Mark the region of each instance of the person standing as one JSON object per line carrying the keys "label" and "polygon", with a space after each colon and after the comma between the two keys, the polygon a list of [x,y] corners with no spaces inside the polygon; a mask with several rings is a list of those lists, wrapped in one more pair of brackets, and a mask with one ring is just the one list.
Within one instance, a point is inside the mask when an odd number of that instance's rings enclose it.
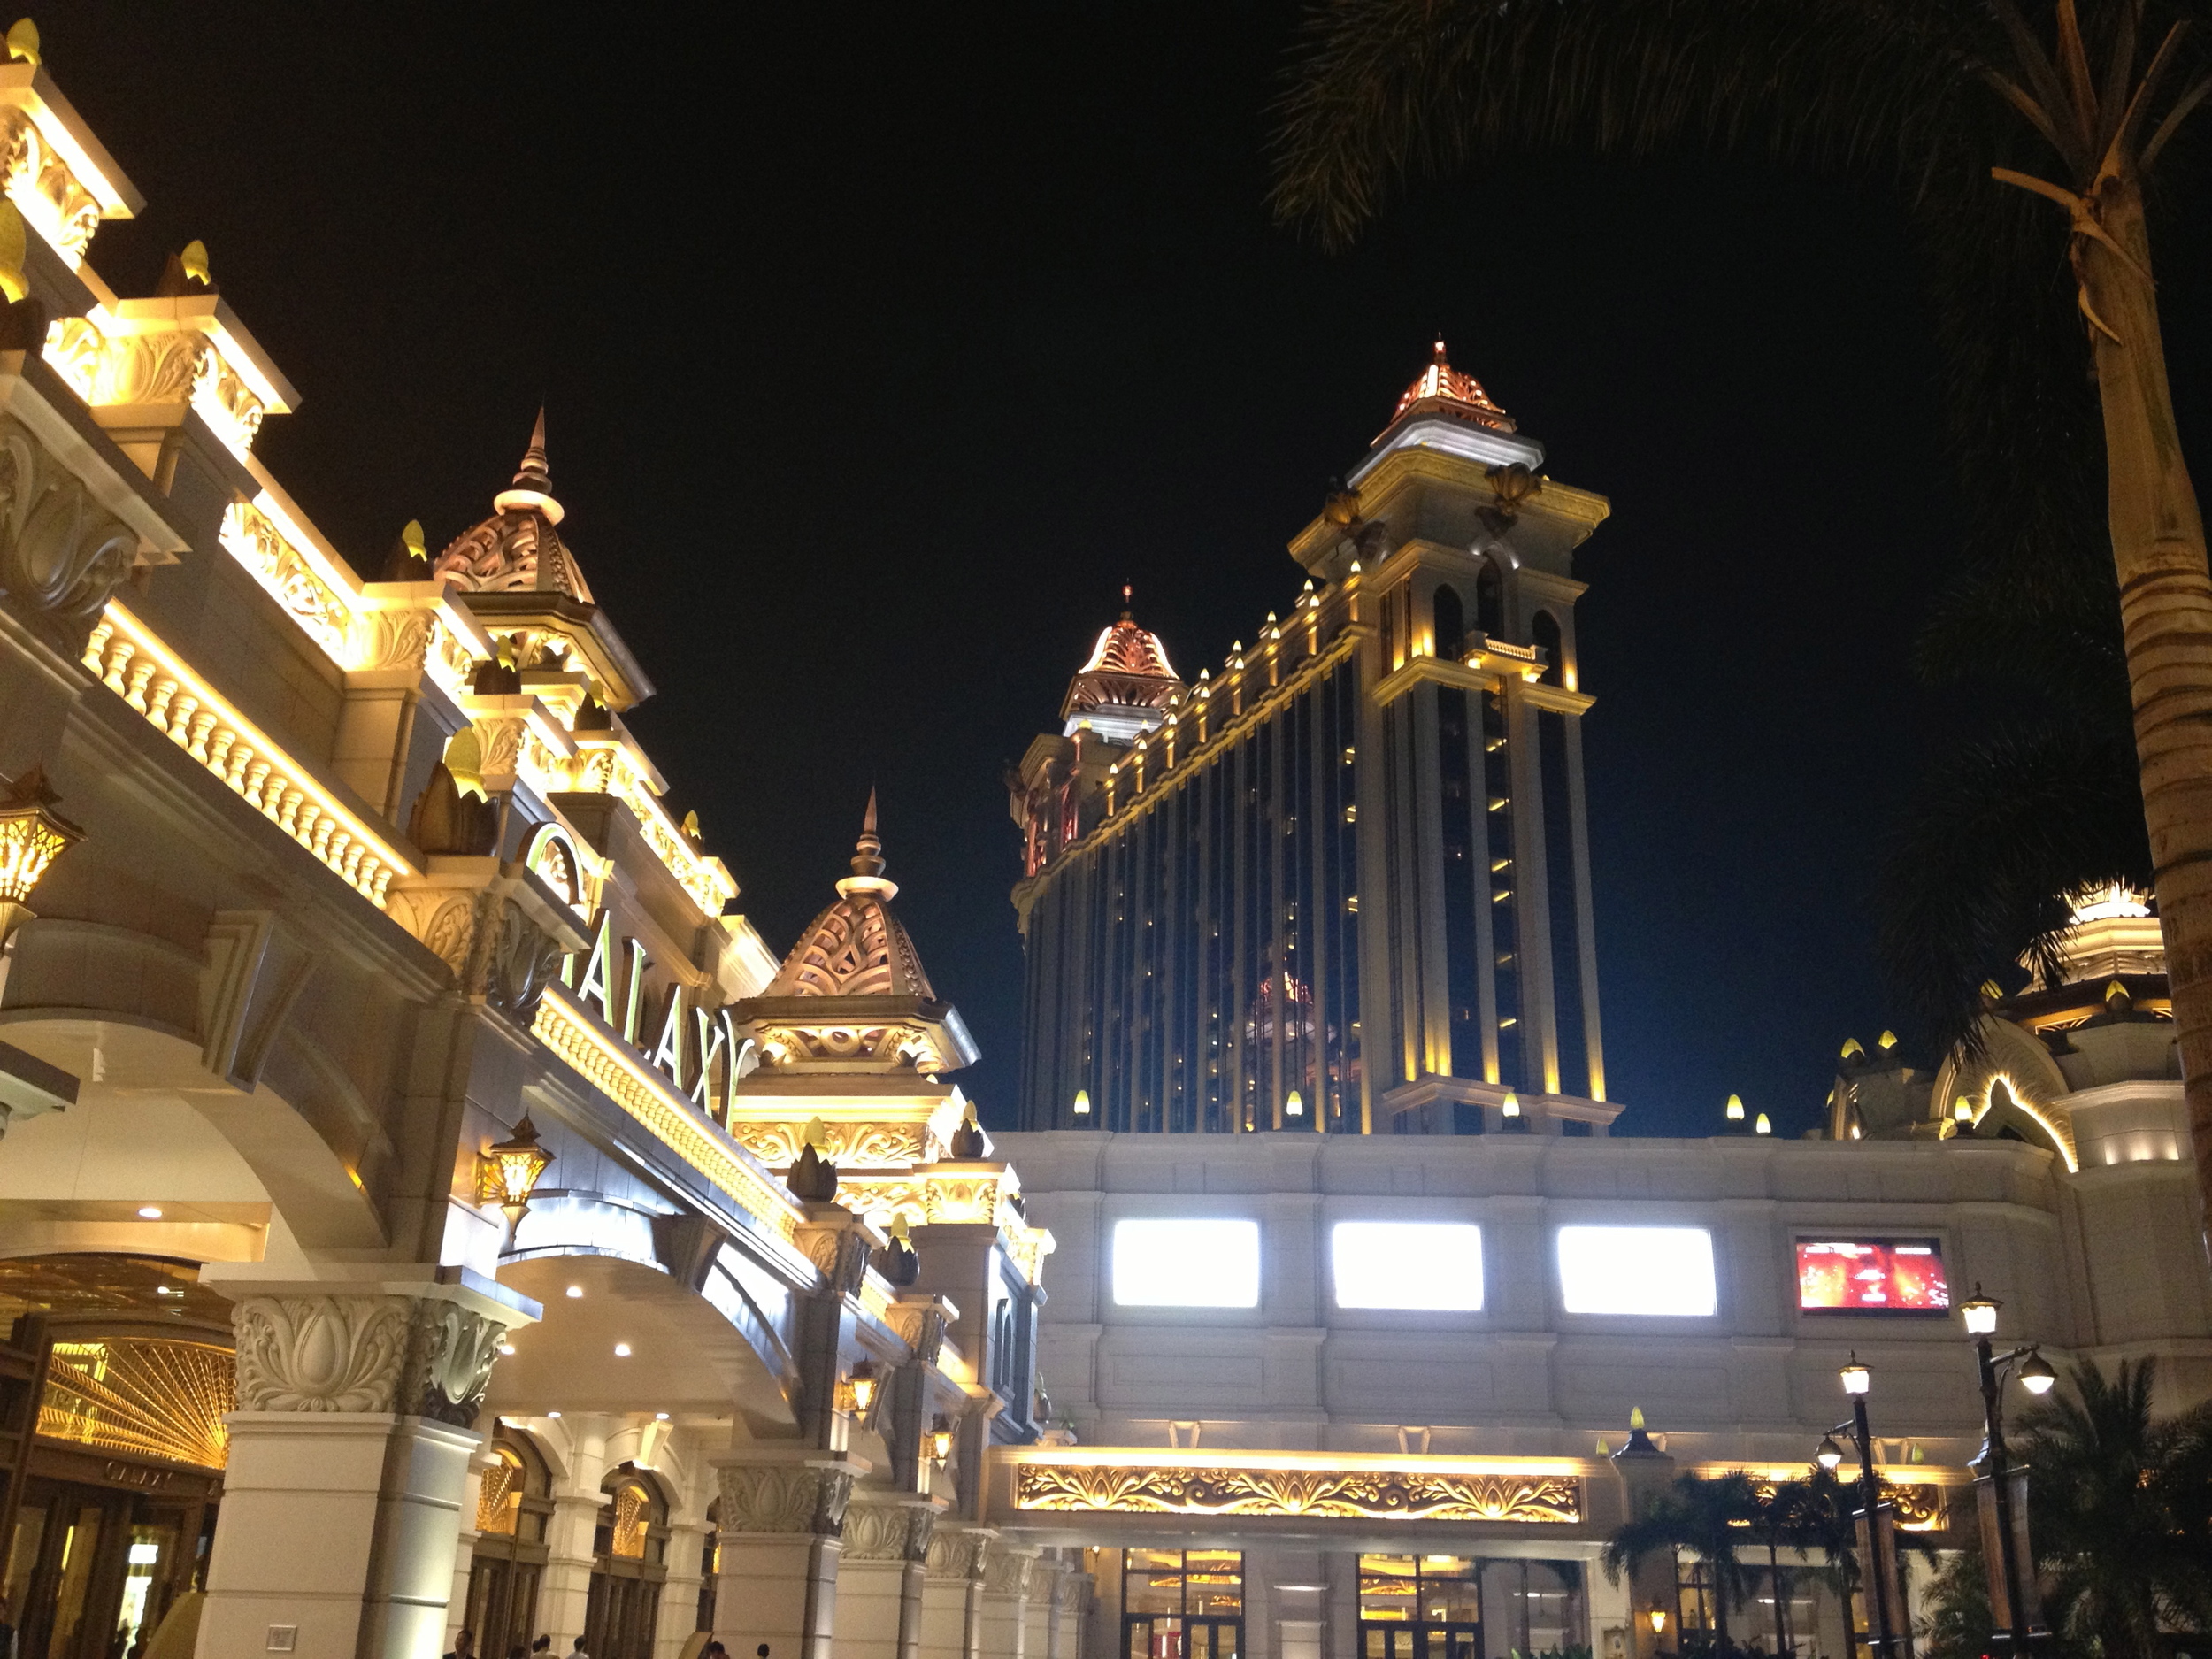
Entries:
{"label": "person standing", "polygon": [[456,1633],[454,1648],[443,1659],[476,1659],[473,1632],[465,1627]]}

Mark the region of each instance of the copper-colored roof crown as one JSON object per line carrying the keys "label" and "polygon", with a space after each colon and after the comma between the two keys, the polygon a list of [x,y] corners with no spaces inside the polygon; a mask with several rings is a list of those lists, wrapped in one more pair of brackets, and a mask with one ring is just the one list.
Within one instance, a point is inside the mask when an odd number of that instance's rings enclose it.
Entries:
{"label": "copper-colored roof crown", "polygon": [[1509,433],[1517,430],[1514,420],[1491,399],[1475,377],[1453,369],[1447,358],[1445,343],[1440,336],[1434,342],[1432,359],[1402,395],[1391,419],[1393,426],[1421,405],[1421,412],[1440,414]]}
{"label": "copper-colored roof crown", "polygon": [[579,566],[556,530],[565,512],[551,492],[545,439],[545,413],[541,408],[525,455],[510,487],[494,498],[494,515],[456,539],[432,565],[432,576],[445,578],[464,590],[488,592],[531,591],[559,593],[587,604],[594,601]]}
{"label": "copper-colored roof crown", "polygon": [[840,898],[817,916],[788,956],[763,996],[912,996],[933,1002],[936,997],[909,934],[887,907],[898,887],[883,875],[886,865],[876,828],[876,802],[872,789],[851,866],[854,873],[837,883]]}
{"label": "copper-colored roof crown", "polygon": [[[1118,620],[1100,633],[1091,655],[1071,684],[1062,711],[1064,718],[1104,707],[1159,709],[1167,707],[1184,684],[1171,665],[1159,636],[1137,626],[1130,611],[1125,610]],[[1130,599],[1131,588],[1124,586],[1125,604]]]}

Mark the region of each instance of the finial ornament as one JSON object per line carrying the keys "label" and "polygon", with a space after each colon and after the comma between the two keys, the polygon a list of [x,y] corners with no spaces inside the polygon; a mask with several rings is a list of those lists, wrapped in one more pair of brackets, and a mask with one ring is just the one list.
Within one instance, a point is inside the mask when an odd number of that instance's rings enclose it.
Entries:
{"label": "finial ornament", "polygon": [[18,20],[7,30],[5,39],[8,54],[11,59],[27,63],[35,68],[42,63],[42,56],[39,32],[32,19],[26,17]]}
{"label": "finial ornament", "polygon": [[877,894],[887,902],[897,894],[897,886],[885,877],[886,864],[878,831],[877,792],[872,785],[861,832],[850,865],[852,874],[836,883],[838,892],[845,897],[862,891]]}
{"label": "finial ornament", "polygon": [[546,411],[542,405],[538,411],[528,445],[510,488],[495,497],[493,505],[497,511],[534,510],[542,513],[549,522],[557,525],[565,516],[565,508],[550,495],[549,465],[546,442]]}

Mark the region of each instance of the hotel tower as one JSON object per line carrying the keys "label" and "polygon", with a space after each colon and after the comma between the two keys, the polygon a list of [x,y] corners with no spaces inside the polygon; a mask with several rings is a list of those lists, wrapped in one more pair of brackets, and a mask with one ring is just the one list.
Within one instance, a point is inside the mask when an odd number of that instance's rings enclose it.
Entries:
{"label": "hotel tower", "polygon": [[1161,641],[1126,613],[1103,632],[1067,691],[1059,731],[1039,735],[1022,761],[1010,810],[1025,837],[1023,879],[1013,891],[1026,956],[1022,1125],[1142,1132],[1603,1133],[1619,1109],[1606,1102],[1578,723],[1593,700],[1579,688],[1572,555],[1609,511],[1604,498],[1545,476],[1542,450],[1472,377],[1451,367],[1442,341],[1343,486],[1288,545],[1309,578],[1289,607],[1193,681],[1177,673]]}

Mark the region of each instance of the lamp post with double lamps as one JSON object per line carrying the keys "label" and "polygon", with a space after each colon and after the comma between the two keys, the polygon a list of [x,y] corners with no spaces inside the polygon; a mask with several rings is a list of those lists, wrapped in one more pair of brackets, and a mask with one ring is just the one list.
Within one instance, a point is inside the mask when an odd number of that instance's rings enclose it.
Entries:
{"label": "lamp post with double lamps", "polygon": [[1873,1459],[1872,1442],[1865,1402],[1872,1375],[1854,1354],[1839,1375],[1845,1393],[1852,1399],[1853,1417],[1831,1428],[1823,1438],[1816,1456],[1821,1466],[1832,1471],[1840,1464],[1843,1454],[1833,1437],[1839,1432],[1849,1432],[1858,1455],[1860,1468],[1860,1510],[1856,1517],[1862,1571],[1873,1628],[1869,1643],[1875,1659],[1910,1659],[1910,1633],[1897,1601],[1897,1579],[1892,1515],[1880,1500],[1880,1484]]}
{"label": "lamp post with double lamps", "polygon": [[2042,1622],[2028,1529],[2027,1469],[2012,1469],[2002,1432],[2002,1388],[2007,1372],[2016,1368],[2019,1382],[2031,1394],[2040,1396],[2051,1389],[2056,1376],[2034,1345],[2017,1347],[2000,1356],[1992,1345],[2001,1302],[1985,1295],[1978,1283],[1973,1296],[1960,1305],[1966,1329],[1976,1340],[1979,1384],[1985,1411],[1985,1446],[1975,1462],[1984,1467],[1977,1483],[1978,1504],[1994,1630],[2012,1653],[2029,1654],[2048,1639]]}

